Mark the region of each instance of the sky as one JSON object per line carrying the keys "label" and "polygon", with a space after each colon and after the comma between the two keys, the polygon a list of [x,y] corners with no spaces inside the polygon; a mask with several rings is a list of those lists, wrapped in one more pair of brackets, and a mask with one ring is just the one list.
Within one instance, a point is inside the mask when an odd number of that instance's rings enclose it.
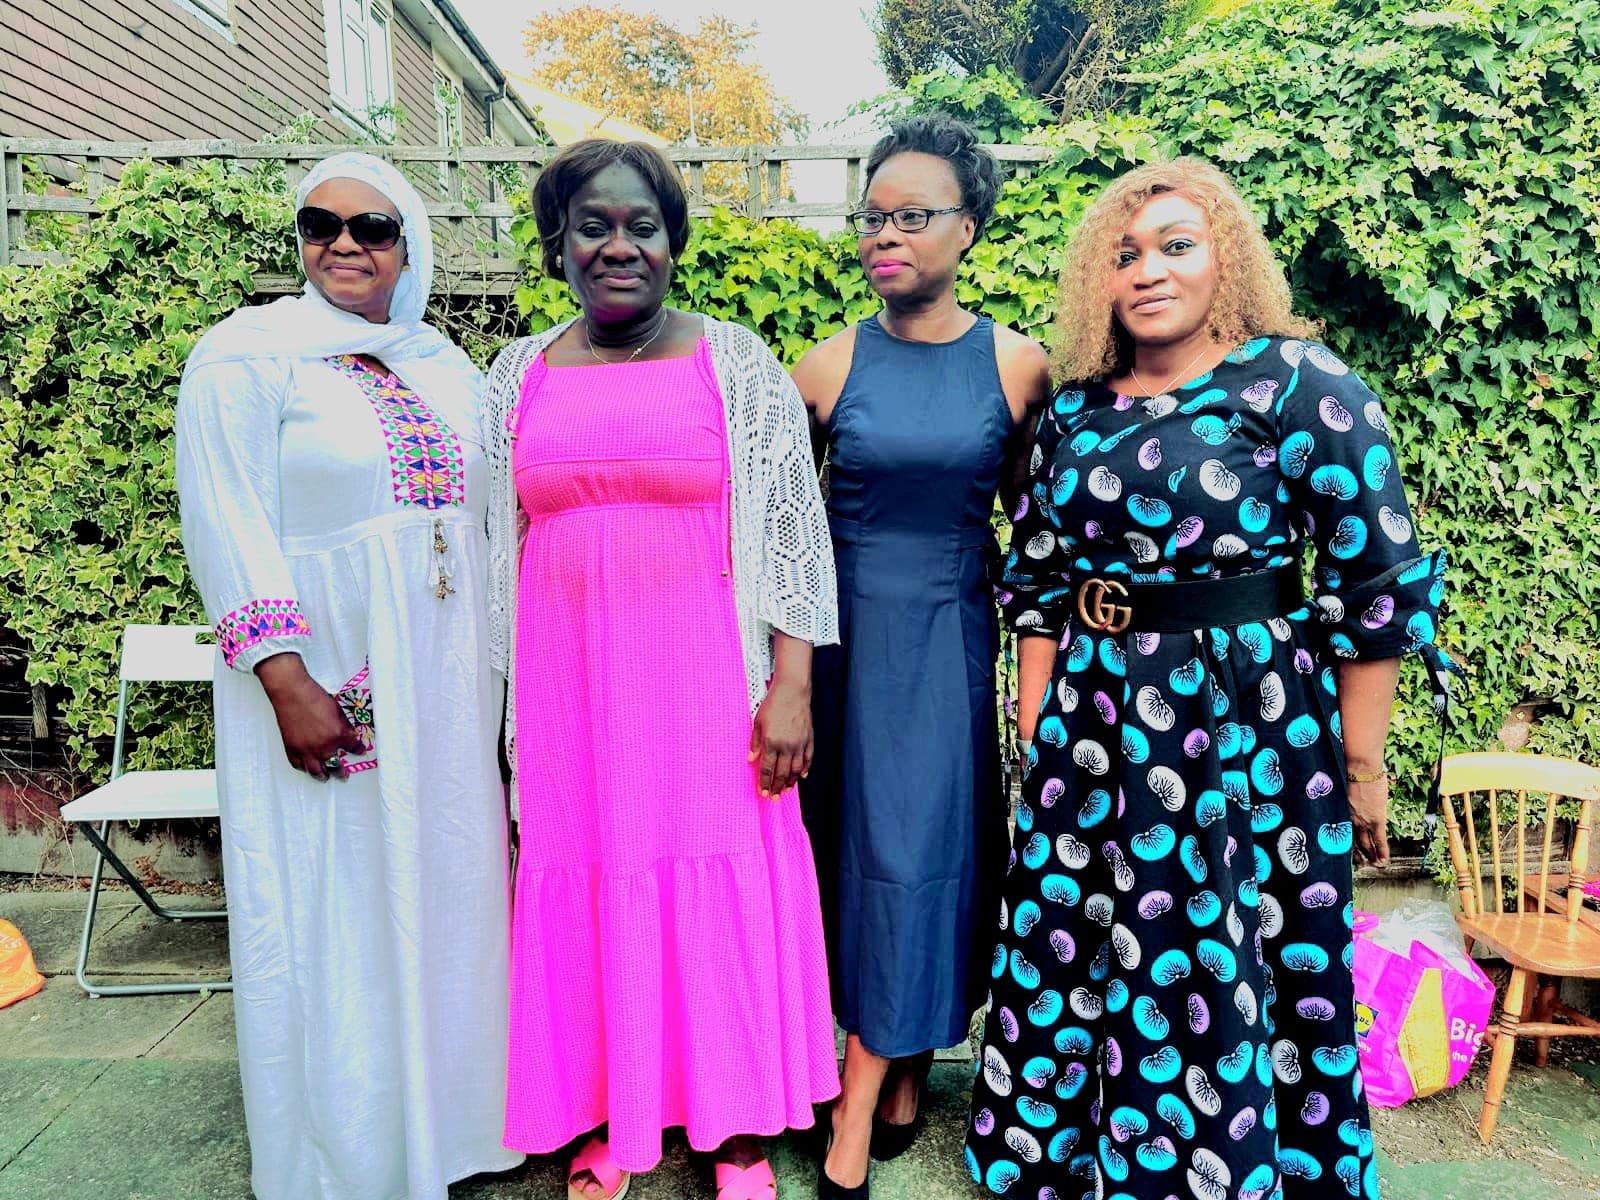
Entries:
{"label": "sky", "polygon": [[[613,0],[592,0],[597,3],[643,13],[653,12],[683,27],[691,27],[706,15],[720,14],[757,28],[755,56],[771,77],[776,90],[808,117],[814,132],[844,116],[853,103],[881,94],[889,86],[877,61],[875,43],[867,19],[872,0]],[[453,0],[457,10],[504,70],[525,71],[527,66],[522,50],[522,29],[531,17],[546,10],[570,7],[583,0]]]}

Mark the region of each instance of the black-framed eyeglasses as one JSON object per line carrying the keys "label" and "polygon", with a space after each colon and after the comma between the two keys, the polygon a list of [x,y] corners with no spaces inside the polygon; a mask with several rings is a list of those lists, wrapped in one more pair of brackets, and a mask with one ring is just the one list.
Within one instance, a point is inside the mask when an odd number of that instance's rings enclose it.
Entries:
{"label": "black-framed eyeglasses", "polygon": [[901,232],[916,232],[926,228],[933,216],[964,212],[964,206],[959,206],[932,209],[916,207],[905,207],[888,212],[870,209],[859,210],[850,214],[848,219],[853,228],[861,235],[871,235],[880,232],[888,220]]}
{"label": "black-framed eyeglasses", "polygon": [[296,225],[302,240],[308,244],[327,247],[336,241],[347,227],[356,244],[368,250],[386,250],[395,246],[402,236],[403,229],[401,221],[384,213],[370,212],[357,214],[347,219],[329,210],[313,206],[304,206],[296,213]]}

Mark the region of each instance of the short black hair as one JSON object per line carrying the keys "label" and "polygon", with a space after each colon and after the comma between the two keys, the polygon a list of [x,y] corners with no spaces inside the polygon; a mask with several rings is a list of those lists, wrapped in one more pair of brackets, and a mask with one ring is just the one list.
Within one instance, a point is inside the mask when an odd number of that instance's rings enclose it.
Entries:
{"label": "short black hair", "polygon": [[680,174],[671,160],[656,147],[645,143],[594,138],[578,141],[560,150],[544,165],[534,182],[532,192],[533,210],[542,248],[543,271],[558,278],[562,272],[557,265],[567,227],[568,207],[573,196],[594,176],[615,163],[636,169],[653,192],[661,209],[673,258],[677,258],[686,246],[690,235],[689,202]]}
{"label": "short black hair", "polygon": [[950,164],[958,183],[964,208],[976,221],[974,241],[981,237],[992,214],[1004,177],[1001,166],[992,153],[981,145],[976,129],[965,122],[943,113],[932,112],[909,116],[893,123],[890,131],[873,146],[866,164],[866,184],[869,188],[874,174],[888,159],[900,153],[917,152],[941,158]]}

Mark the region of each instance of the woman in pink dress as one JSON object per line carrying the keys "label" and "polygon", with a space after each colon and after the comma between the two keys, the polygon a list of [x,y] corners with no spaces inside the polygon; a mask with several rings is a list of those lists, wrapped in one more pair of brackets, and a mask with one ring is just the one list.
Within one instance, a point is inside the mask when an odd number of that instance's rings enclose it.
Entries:
{"label": "woman in pink dress", "polygon": [[546,1154],[588,1134],[572,1163],[568,1194],[576,1200],[613,1200],[661,1158],[661,1130],[682,1125],[693,1149],[712,1152],[722,1200],[776,1200],[776,1183],[756,1137],[812,1125],[812,1108],[839,1091],[816,871],[793,785],[811,763],[811,647],[838,640],[834,569],[802,401],[778,361],[750,330],[665,307],[673,261],[688,240],[687,198],[674,167],[650,146],[590,140],[566,148],[542,170],[533,195],[546,272],[569,282],[583,316],[506,348],[493,365],[486,414],[493,487],[490,523],[492,648],[509,674],[508,752],[522,832],[514,900],[506,1146]]}

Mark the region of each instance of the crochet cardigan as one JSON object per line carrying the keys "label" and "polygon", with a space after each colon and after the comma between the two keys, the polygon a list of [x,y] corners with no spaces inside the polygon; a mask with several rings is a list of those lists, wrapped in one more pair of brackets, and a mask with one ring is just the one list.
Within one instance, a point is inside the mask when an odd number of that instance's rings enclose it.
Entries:
{"label": "crochet cardigan", "polygon": [[[797,389],[777,359],[754,332],[735,324],[704,318],[704,329],[723,402],[732,482],[730,533],[734,591],[751,713],[759,707],[773,672],[772,637],[774,629],[817,646],[839,641],[835,570],[828,523],[811,452],[807,413]],[[491,367],[483,409],[483,439],[490,467],[489,549],[490,650],[494,667],[506,676],[508,688],[507,742],[514,738],[514,634],[519,548],[527,523],[521,515],[512,476],[512,434],[526,372],[536,357],[572,324],[566,322],[541,333],[514,341],[498,354]]]}

